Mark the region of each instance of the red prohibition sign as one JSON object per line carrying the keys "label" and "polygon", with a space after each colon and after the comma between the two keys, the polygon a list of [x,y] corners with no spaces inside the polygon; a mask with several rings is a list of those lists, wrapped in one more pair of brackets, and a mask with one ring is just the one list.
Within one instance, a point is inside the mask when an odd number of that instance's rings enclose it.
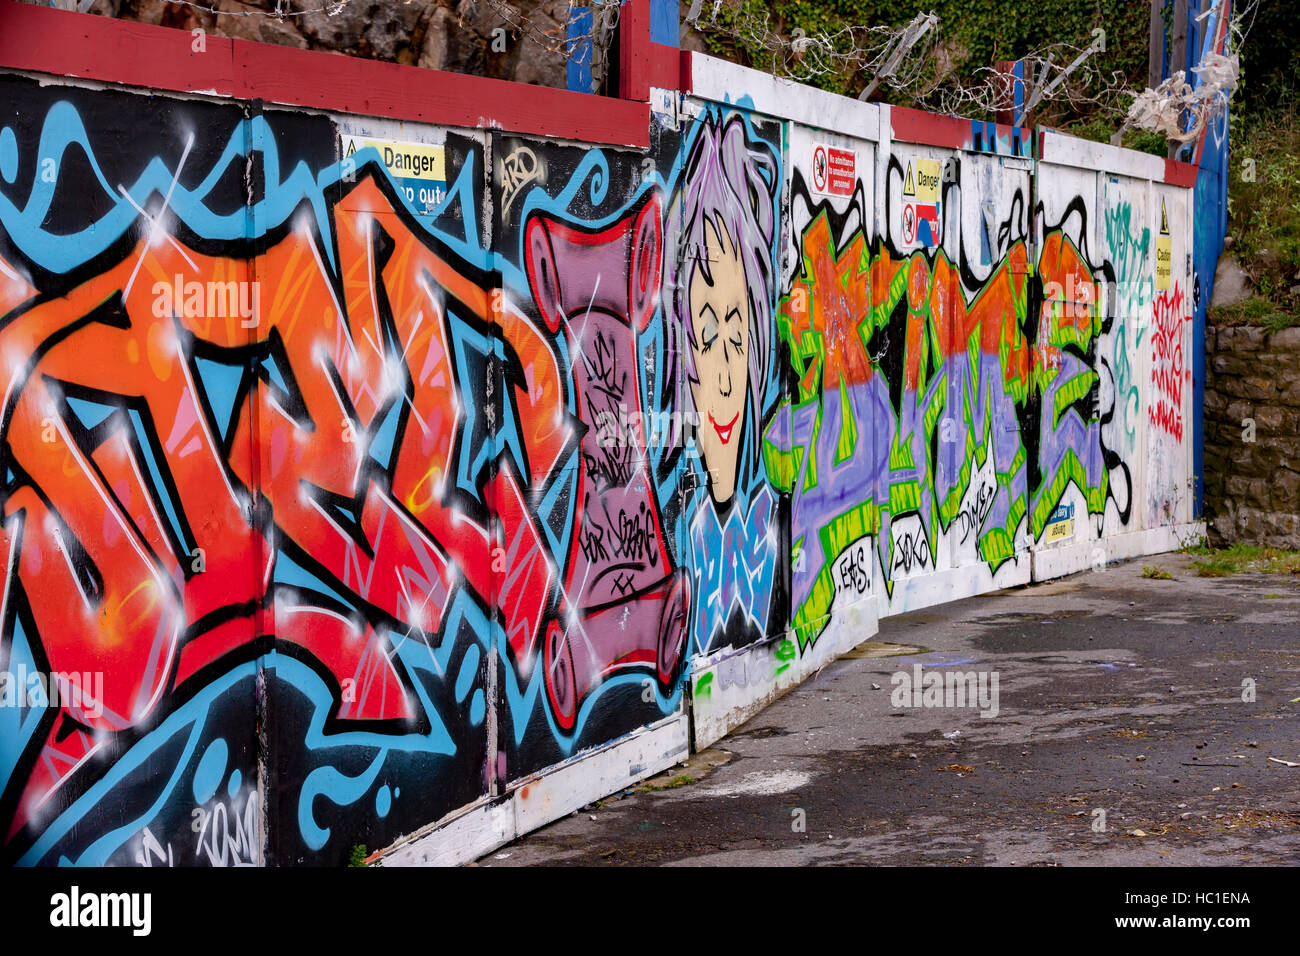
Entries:
{"label": "red prohibition sign", "polygon": [[903,213],[903,230],[905,242],[910,243],[914,241],[916,228],[915,217],[915,209],[913,205],[905,203]]}
{"label": "red prohibition sign", "polygon": [[827,172],[827,158],[825,150],[821,145],[815,148],[813,159],[813,180],[815,188],[819,191],[824,190],[826,186]]}

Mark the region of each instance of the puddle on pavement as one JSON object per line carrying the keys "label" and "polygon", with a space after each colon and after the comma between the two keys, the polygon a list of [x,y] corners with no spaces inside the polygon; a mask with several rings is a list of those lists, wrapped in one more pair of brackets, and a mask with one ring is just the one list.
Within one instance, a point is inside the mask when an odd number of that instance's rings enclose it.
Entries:
{"label": "puddle on pavement", "polygon": [[1116,671],[1127,668],[1132,669],[1140,668],[1138,664],[1129,662],[1102,660],[1093,660],[1091,659],[1084,662],[1090,665],[1098,666],[1111,671]]}

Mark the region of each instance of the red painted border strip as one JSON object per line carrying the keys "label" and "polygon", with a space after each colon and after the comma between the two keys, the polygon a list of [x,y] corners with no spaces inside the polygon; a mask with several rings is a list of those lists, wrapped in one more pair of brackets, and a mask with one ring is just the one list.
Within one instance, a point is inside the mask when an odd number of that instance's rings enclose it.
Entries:
{"label": "red painted border strip", "polygon": [[650,39],[650,0],[627,0],[620,13],[620,97],[641,102],[648,101],[650,87],[678,90],[681,75],[680,50],[676,47],[658,43]]}
{"label": "red painted border strip", "polygon": [[206,53],[192,51],[193,38],[189,32],[0,0],[0,67],[188,92],[206,92],[221,96],[235,96],[235,79],[232,73],[233,39],[205,36]]}
{"label": "red painted border strip", "polygon": [[649,46],[650,56],[648,85],[662,89],[677,90],[681,82],[681,52],[677,47],[651,42]]}
{"label": "red painted border strip", "polygon": [[[993,145],[983,144],[980,152],[1014,157],[1010,149],[1003,148],[998,144],[1014,142],[1017,128],[1007,124],[991,124],[949,115],[931,113],[906,107],[889,106],[893,139],[903,142],[954,149],[973,150],[975,146],[972,133],[977,125],[982,131],[992,127],[995,138]],[[1031,131],[1023,127],[1018,130],[1023,151],[1019,158],[1028,158],[1029,146],[1032,142]]]}
{"label": "red painted border strip", "polygon": [[601,97],[598,108],[590,95],[561,90],[247,41],[206,36],[206,52],[193,52],[190,32],[0,0],[0,67],[167,91],[201,93],[332,111],[473,128],[490,128],[590,142],[645,147],[649,144],[649,103]]}
{"label": "red painted border strip", "polygon": [[310,51],[235,40],[234,61],[235,77],[244,79],[237,96],[319,109],[475,128],[494,128],[593,142],[648,146],[648,108],[643,104],[602,97],[597,109],[591,95],[549,88]]}
{"label": "red painted border strip", "polygon": [[1171,185],[1190,188],[1195,186],[1199,167],[1195,164],[1187,162],[1172,160],[1165,158],[1164,182]]}
{"label": "red painted border strip", "polygon": [[619,92],[623,99],[648,103],[651,71],[650,38],[650,15],[649,0],[625,0],[619,12]]}
{"label": "red painted border strip", "polygon": [[910,143],[929,145],[955,149],[968,149],[971,144],[971,121],[952,116],[936,114],[905,107],[889,106],[893,139]]}
{"label": "red painted border strip", "polygon": [[679,60],[680,79],[679,88],[683,95],[689,94],[694,91],[694,76],[693,71],[694,53],[689,50],[681,50]]}

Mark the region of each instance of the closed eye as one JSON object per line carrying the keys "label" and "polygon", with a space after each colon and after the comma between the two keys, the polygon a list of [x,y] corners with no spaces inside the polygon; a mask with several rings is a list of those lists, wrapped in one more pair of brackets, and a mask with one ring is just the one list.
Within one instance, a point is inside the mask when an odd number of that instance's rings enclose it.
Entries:
{"label": "closed eye", "polygon": [[707,352],[717,340],[719,333],[719,324],[714,311],[711,306],[706,305],[701,311],[701,315],[705,320],[701,335],[701,352]]}
{"label": "closed eye", "polygon": [[737,308],[733,308],[728,313],[726,319],[727,325],[732,328],[732,332],[728,340],[731,346],[738,350],[743,346],[743,335],[742,318]]}

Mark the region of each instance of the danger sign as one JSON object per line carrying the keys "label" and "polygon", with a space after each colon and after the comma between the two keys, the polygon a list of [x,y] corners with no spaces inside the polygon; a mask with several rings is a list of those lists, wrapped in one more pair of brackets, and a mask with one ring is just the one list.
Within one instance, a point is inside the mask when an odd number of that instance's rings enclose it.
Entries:
{"label": "danger sign", "polygon": [[394,141],[344,134],[342,138],[343,158],[341,169],[344,175],[357,176],[358,164],[376,156],[382,162],[392,181],[405,197],[408,204],[420,219],[428,225],[432,224],[446,195],[446,160],[444,146],[419,143]]}
{"label": "danger sign", "polygon": [[927,203],[936,203],[939,197],[940,180],[941,176],[939,160],[916,160],[916,171],[915,194],[918,202]]}
{"label": "danger sign", "polygon": [[813,191],[818,194],[831,196],[846,197],[852,194],[856,180],[856,151],[821,145],[816,145],[813,151],[811,176]]}
{"label": "danger sign", "polygon": [[917,159],[908,161],[904,177],[902,217],[901,223],[903,242],[910,244],[915,242],[924,245],[936,245],[939,240],[939,197],[941,178],[940,161]]}

